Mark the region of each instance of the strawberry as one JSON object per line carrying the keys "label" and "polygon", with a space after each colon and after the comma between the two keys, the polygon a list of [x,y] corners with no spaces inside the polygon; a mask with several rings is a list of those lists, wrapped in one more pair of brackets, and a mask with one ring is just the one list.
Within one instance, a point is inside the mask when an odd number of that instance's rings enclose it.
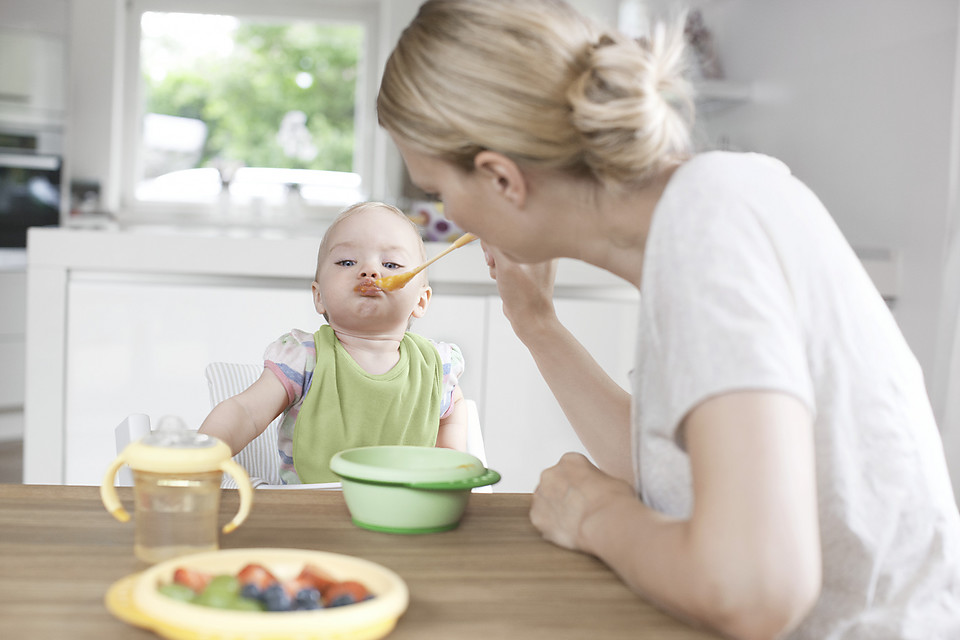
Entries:
{"label": "strawberry", "polygon": [[185,567],[180,567],[175,570],[173,577],[173,583],[183,585],[188,587],[198,594],[203,591],[212,579],[212,574]]}
{"label": "strawberry", "polygon": [[273,583],[278,582],[277,578],[267,569],[262,565],[255,563],[251,563],[242,568],[237,574],[237,578],[241,585],[253,584],[259,591],[263,591],[268,586]]}
{"label": "strawberry", "polygon": [[323,602],[325,606],[330,607],[340,606],[348,604],[359,603],[371,597],[370,593],[363,584],[355,581],[346,581],[333,584],[323,593]]}
{"label": "strawberry", "polygon": [[281,582],[281,584],[287,593],[294,599],[300,591],[307,589],[314,589],[316,588],[312,582],[301,577],[299,577],[286,580]]}
{"label": "strawberry", "polygon": [[337,582],[334,578],[315,565],[311,564],[306,564],[297,578],[308,582],[322,594],[330,586]]}

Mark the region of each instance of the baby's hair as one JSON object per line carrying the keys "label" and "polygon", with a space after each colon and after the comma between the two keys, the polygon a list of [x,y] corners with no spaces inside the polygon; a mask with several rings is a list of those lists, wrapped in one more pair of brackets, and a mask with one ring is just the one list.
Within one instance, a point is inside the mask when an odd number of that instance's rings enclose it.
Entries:
{"label": "baby's hair", "polygon": [[375,201],[364,201],[352,205],[340,212],[327,229],[322,237],[318,251],[317,264],[315,279],[319,279],[319,272],[322,261],[329,252],[329,244],[332,232],[343,220],[356,214],[376,209],[386,210],[405,220],[411,227],[412,232],[417,238],[421,261],[426,261],[426,249],[416,223],[400,209],[392,205]]}
{"label": "baby's hair", "polygon": [[609,188],[641,183],[668,167],[676,165],[690,154],[694,111],[692,85],[685,79],[686,59],[682,20],[671,29],[658,24],[648,38],[638,41],[616,32],[603,30],[560,0],[427,0],[402,35],[386,65],[377,104],[379,121],[387,130],[421,150],[471,171],[475,155],[486,148],[506,154],[522,165],[559,169],[573,175],[591,177]]}

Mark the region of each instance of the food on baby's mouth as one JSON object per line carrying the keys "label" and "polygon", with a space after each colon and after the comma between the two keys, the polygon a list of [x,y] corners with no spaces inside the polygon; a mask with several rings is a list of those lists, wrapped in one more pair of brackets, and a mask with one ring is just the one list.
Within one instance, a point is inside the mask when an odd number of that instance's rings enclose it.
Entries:
{"label": "food on baby's mouth", "polygon": [[382,289],[375,284],[375,282],[365,282],[356,286],[354,290],[355,291],[362,294],[371,294],[376,293],[381,291]]}
{"label": "food on baby's mouth", "polygon": [[247,565],[235,575],[227,574],[215,575],[181,566],[175,571],[172,582],[160,585],[157,591],[171,598],[193,604],[215,608],[241,611],[272,612],[312,610],[348,605],[364,601],[374,597],[362,583],[355,581],[338,581],[315,565],[307,564],[296,578],[281,581],[263,565],[252,563]]}

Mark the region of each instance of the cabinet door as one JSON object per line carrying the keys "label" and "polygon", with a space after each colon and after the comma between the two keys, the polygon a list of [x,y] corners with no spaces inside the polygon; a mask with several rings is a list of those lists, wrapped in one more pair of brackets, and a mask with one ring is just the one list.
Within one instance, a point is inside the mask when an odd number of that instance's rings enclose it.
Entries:
{"label": "cabinet door", "polygon": [[[24,379],[25,373],[25,323],[26,275],[25,271],[0,271],[0,365],[0,413],[10,411],[20,412],[23,408],[25,395]],[[0,435],[4,435],[4,431],[0,428]]]}
{"label": "cabinet door", "polygon": [[459,346],[464,358],[464,372],[459,382],[465,396],[476,401],[479,405],[484,394],[486,355],[485,341],[486,337],[485,326],[488,302],[485,296],[456,295],[440,293],[433,296],[426,314],[423,318],[415,320],[410,330],[435,341],[452,343]]}
{"label": "cabinet door", "polygon": [[17,60],[16,64],[0,64],[0,104],[18,108],[43,109],[59,112],[64,109],[65,84],[64,80],[65,52],[64,43],[60,37],[47,34],[7,29],[0,29],[0,60],[10,61]]}
{"label": "cabinet door", "polygon": [[[494,299],[489,316],[489,342],[485,402],[482,406],[481,416],[489,466],[502,474],[502,481],[493,487],[497,492],[531,492],[537,487],[541,471],[555,464],[566,451],[586,452],[539,372],[529,352],[516,337],[500,309],[499,299]],[[619,385],[629,389],[628,376],[633,363],[638,303],[629,301],[559,299],[555,303],[561,320]]]}
{"label": "cabinet door", "polygon": [[197,428],[211,408],[203,370],[210,361],[261,363],[265,346],[292,328],[312,331],[323,322],[313,307],[308,281],[257,286],[194,282],[157,282],[114,279],[78,279],[69,285],[70,302],[67,341],[65,427],[65,483],[70,484],[98,484],[109,462],[116,456],[113,428],[131,413],[146,413],[154,426],[163,415],[179,415],[190,427]]}

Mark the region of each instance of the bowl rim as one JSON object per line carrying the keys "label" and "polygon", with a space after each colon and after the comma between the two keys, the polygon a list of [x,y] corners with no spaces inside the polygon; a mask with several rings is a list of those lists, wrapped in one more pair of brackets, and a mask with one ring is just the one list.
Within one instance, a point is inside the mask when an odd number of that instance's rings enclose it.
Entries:
{"label": "bowl rim", "polygon": [[[401,484],[443,483],[466,480],[484,475],[489,471],[477,457],[465,452],[445,448],[404,445],[376,445],[378,446],[356,447],[338,452],[330,459],[330,469],[340,477],[362,482],[396,485]],[[378,451],[412,453],[416,455],[461,460],[461,464],[431,468],[401,468],[372,465],[356,460],[359,455]]]}

